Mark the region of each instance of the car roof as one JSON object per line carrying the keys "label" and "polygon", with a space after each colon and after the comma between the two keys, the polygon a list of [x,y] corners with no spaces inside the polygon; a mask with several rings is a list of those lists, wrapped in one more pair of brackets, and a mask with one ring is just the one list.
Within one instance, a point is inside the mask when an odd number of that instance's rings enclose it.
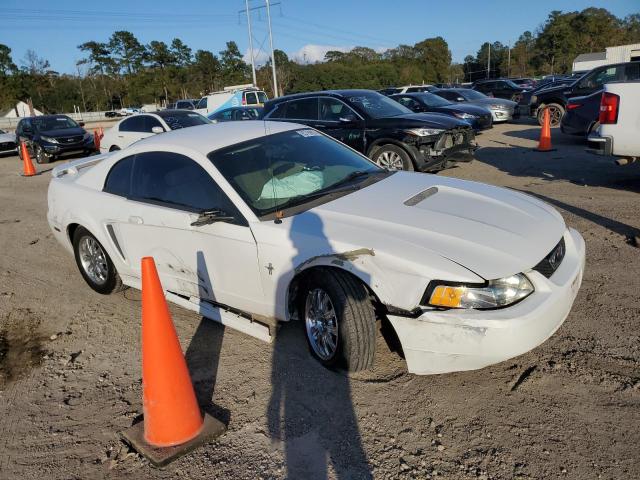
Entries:
{"label": "car roof", "polygon": [[270,100],[266,103],[278,103],[282,101],[288,101],[300,98],[304,98],[318,96],[328,96],[340,98],[350,95],[378,93],[378,91],[366,89],[343,89],[339,90],[328,90],[308,92],[287,95]]}
{"label": "car roof", "polygon": [[248,120],[240,122],[226,122],[215,124],[209,124],[174,130],[146,138],[135,143],[136,146],[144,146],[145,150],[154,146],[165,147],[169,145],[191,149],[206,155],[212,151],[245,141],[276,133],[309,127],[302,125],[286,122],[267,122],[259,120]]}

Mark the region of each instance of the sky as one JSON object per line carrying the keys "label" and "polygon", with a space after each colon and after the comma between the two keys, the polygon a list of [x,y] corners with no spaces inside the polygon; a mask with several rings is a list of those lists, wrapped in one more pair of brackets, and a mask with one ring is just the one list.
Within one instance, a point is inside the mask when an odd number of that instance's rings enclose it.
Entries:
{"label": "sky", "polygon": [[[606,8],[619,17],[640,11],[640,0],[531,0],[457,1],[407,0],[271,0],[274,48],[284,50],[291,58],[301,62],[322,61],[326,50],[348,50],[355,46],[365,46],[381,51],[402,44],[414,44],[426,38],[441,36],[448,42],[454,61],[461,62],[467,54],[474,55],[484,41],[500,41],[505,44],[513,43],[524,30],[535,31],[545,20],[551,10],[574,11],[593,6]],[[0,43],[10,46],[14,62],[20,66],[27,50],[31,49],[50,62],[52,69],[62,73],[76,73],[76,61],[84,57],[76,46],[91,40],[105,42],[115,30],[130,30],[144,45],[155,39],[169,43],[177,36],[195,51],[200,48],[216,53],[223,49],[226,41],[235,40],[248,61],[249,41],[244,0],[115,0],[96,2],[72,0],[49,1],[45,0],[0,0]],[[254,9],[251,16],[255,56],[260,62],[268,58],[269,46],[266,17],[265,0],[249,0],[249,7]]]}

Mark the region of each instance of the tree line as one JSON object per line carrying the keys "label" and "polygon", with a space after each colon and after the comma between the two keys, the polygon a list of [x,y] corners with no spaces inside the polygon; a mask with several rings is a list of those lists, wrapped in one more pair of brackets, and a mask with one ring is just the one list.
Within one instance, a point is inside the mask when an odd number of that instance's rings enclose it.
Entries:
{"label": "tree line", "polygon": [[[608,46],[640,42],[640,14],[632,14],[622,20],[605,9],[588,8],[579,12],[552,11],[545,22],[534,32],[525,31],[512,46],[499,41],[483,43],[475,55],[467,56],[462,64],[453,62],[447,41],[441,37],[428,38],[413,45],[402,45],[380,52],[367,47],[356,47],[347,52],[328,51],[323,62],[300,64],[289,59],[284,51],[278,50],[274,53],[280,94],[336,88],[359,88],[378,89],[393,85],[424,83],[465,82],[487,77],[524,76],[570,72],[574,58],[581,53],[602,51]],[[119,109],[123,106],[170,102],[183,98],[198,98],[207,92],[219,90],[226,86],[251,82],[251,68],[244,61],[236,42],[230,40],[218,54],[205,50],[194,51],[179,38],[173,39],[170,44],[155,40],[144,46],[131,31],[115,31],[106,42],[88,41],[78,46],[84,57],[76,66],[77,72],[60,74],[35,51],[29,49],[18,68],[7,45],[0,44],[0,110],[10,108],[19,100],[31,99],[37,109],[50,113],[71,111],[76,107],[83,111]],[[272,97],[273,93],[270,62],[257,69],[257,83]],[[491,69],[486,69],[490,49]]]}

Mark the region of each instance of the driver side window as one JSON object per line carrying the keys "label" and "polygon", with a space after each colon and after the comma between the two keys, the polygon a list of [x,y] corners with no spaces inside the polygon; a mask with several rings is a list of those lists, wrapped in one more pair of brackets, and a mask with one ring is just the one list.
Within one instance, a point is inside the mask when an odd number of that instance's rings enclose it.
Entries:
{"label": "driver side window", "polygon": [[234,223],[240,223],[244,222],[240,214],[226,195],[205,169],[186,156],[170,152],[147,152],[136,155],[133,169],[131,185],[131,196],[134,200],[192,212],[199,212],[205,210],[220,209],[233,216],[237,219]]}

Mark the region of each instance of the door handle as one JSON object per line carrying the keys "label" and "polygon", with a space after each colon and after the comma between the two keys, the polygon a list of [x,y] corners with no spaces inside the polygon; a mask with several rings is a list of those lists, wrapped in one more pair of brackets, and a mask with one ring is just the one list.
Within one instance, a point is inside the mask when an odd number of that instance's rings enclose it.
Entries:
{"label": "door handle", "polygon": [[137,224],[143,224],[144,222],[144,221],[141,217],[137,216],[130,216],[128,220],[130,222],[128,223]]}
{"label": "door handle", "polygon": [[124,138],[124,136],[120,135],[118,135],[118,138]]}

